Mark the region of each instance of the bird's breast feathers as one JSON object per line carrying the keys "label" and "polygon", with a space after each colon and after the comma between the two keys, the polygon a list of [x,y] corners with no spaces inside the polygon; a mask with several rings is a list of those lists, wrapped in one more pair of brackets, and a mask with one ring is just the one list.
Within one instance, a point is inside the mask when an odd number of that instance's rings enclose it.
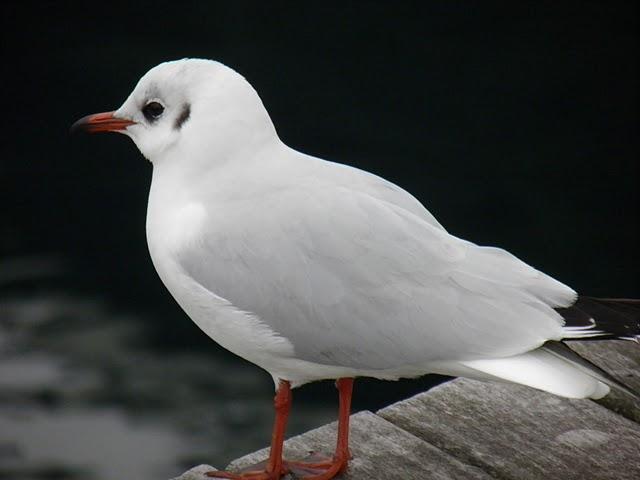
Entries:
{"label": "bird's breast feathers", "polygon": [[167,209],[160,212],[155,212],[150,209],[147,221],[147,237],[150,250],[165,249],[171,252],[178,252],[190,246],[193,242],[197,242],[198,238],[202,236],[207,219],[207,213],[205,207],[201,204],[196,202],[192,202],[185,205],[171,209]]}
{"label": "bird's breast feathers", "polygon": [[[147,237],[150,254],[158,275],[177,302],[200,328],[223,347],[255,363],[271,370],[276,370],[274,359],[285,359],[293,356],[293,347],[285,338],[279,335],[252,312],[242,310],[225,298],[216,294],[216,290],[204,286],[190,275],[190,260],[199,255],[211,257],[204,247],[205,226],[208,220],[207,212],[202,205],[197,203],[190,203],[170,211],[165,210],[158,216],[150,209],[147,220]],[[213,258],[203,261],[207,266],[215,268],[212,262]]]}

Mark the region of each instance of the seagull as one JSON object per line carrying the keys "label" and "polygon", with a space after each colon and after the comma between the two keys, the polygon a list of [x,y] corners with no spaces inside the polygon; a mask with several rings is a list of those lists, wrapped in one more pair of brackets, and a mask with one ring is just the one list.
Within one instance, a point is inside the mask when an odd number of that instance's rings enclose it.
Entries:
{"label": "seagull", "polygon": [[[568,398],[602,398],[612,387],[634,394],[630,389],[568,348],[563,341],[610,339],[640,340],[640,300],[588,298],[499,248],[480,246],[450,234],[415,197],[391,182],[362,170],[307,155],[288,147],[280,138],[257,92],[238,72],[214,60],[184,59],[159,64],[144,75],[119,109],[78,119],[72,128],[92,132],[117,132],[129,136],[153,167],[146,222],[148,249],[160,279],[183,310],[211,338],[226,349],[268,371],[276,385],[275,417],[270,454],[266,461],[238,472],[210,471],[209,477],[243,480],[277,480],[289,473],[308,480],[330,480],[346,470],[351,456],[348,443],[350,407],[355,377],[389,380],[417,377],[430,373],[518,383]],[[335,379],[339,397],[337,445],[333,456],[283,460],[283,442],[294,388],[324,379]]]}

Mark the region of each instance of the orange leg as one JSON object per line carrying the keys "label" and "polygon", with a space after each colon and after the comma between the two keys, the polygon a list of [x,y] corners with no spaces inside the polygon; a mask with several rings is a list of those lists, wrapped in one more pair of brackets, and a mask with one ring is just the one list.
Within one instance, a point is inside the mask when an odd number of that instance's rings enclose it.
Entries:
{"label": "orange leg", "polygon": [[348,444],[349,440],[349,421],[354,378],[342,378],[337,380],[336,385],[339,392],[339,407],[338,430],[336,449],[333,458],[325,458],[314,456],[314,460],[302,461],[287,461],[282,459],[285,430],[292,400],[290,385],[288,381],[281,380],[274,401],[276,414],[272,436],[270,455],[267,461],[251,467],[239,473],[233,473],[222,471],[213,471],[205,474],[210,477],[237,480],[278,480],[289,471],[302,480],[331,480],[346,469],[350,456]]}
{"label": "orange leg", "polygon": [[291,471],[305,480],[330,480],[347,468],[348,462],[351,457],[349,449],[349,422],[354,378],[342,378],[337,380],[336,385],[339,392],[339,408],[337,441],[335,453],[332,459],[320,459],[317,461],[285,461],[285,466]]}
{"label": "orange leg", "polygon": [[274,401],[274,405],[276,413],[272,435],[270,454],[266,471],[276,476],[274,478],[279,479],[281,474],[286,473],[283,469],[283,446],[288,418],[291,408],[292,398],[290,382],[284,380],[280,380],[279,385]]}
{"label": "orange leg", "polygon": [[275,418],[271,442],[270,456],[263,469],[256,466],[250,469],[237,474],[224,471],[217,471],[207,472],[207,476],[215,478],[221,478],[237,480],[279,480],[281,476],[287,473],[287,469],[283,465],[283,461],[282,456],[285,431],[292,401],[290,382],[281,379],[274,400]]}

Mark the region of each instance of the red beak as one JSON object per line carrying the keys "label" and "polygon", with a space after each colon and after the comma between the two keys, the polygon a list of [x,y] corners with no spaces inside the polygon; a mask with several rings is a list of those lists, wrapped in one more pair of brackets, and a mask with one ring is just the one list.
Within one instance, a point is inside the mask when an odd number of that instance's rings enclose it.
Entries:
{"label": "red beak", "polygon": [[114,117],[114,112],[105,112],[103,113],[93,114],[84,117],[75,122],[71,127],[71,133],[80,130],[90,133],[107,132],[121,132],[131,125],[135,124],[136,122],[130,120]]}

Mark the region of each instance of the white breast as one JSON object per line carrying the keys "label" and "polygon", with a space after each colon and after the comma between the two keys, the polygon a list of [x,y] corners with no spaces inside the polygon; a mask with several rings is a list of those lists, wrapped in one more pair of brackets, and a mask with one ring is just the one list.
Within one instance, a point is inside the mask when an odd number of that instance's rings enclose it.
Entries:
{"label": "white breast", "polygon": [[193,201],[178,205],[174,202],[164,202],[153,193],[159,193],[152,188],[147,217],[147,241],[152,260],[158,274],[164,284],[178,303],[189,316],[206,334],[226,349],[270,371],[282,360],[293,356],[293,347],[289,341],[275,332],[255,315],[238,309],[228,301],[205,288],[193,279],[182,267],[180,260],[183,255],[205,254],[204,249],[198,249],[204,225],[208,220],[206,210],[203,205]]}

